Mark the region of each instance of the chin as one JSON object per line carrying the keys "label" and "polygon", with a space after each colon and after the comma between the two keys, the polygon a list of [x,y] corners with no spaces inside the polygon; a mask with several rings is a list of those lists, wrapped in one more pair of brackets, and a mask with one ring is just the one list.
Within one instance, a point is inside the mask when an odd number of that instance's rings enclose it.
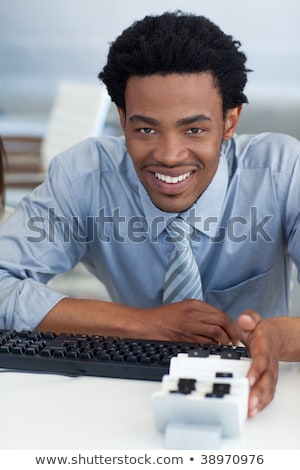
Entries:
{"label": "chin", "polygon": [[188,202],[183,203],[183,201],[174,201],[166,202],[162,203],[161,201],[156,201],[152,199],[152,203],[159,209],[162,211],[169,213],[175,213],[175,214],[184,212],[190,209],[194,204],[197,200],[192,202],[193,203],[186,203]]}

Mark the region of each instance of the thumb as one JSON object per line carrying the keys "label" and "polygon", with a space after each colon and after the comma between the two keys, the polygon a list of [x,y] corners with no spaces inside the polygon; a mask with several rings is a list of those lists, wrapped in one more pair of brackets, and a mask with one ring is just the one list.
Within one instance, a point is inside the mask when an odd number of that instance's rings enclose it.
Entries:
{"label": "thumb", "polygon": [[247,310],[243,312],[242,312],[238,318],[237,321],[237,325],[239,329],[239,333],[240,339],[243,343],[247,345],[248,344],[252,334],[257,326],[261,321],[261,316],[255,311],[251,310]]}

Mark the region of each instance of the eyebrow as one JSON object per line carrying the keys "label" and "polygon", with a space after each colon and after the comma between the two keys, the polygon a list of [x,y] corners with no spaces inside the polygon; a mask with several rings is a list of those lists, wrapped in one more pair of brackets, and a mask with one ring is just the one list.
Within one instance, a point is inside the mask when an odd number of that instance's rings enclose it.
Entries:
{"label": "eyebrow", "polygon": [[[197,114],[199,115],[195,115],[184,118],[181,119],[176,122],[176,126],[178,127],[192,124],[205,121],[211,121],[210,117],[203,114]],[[159,126],[161,122],[153,118],[141,115],[133,115],[129,117],[129,121],[135,123],[142,123],[150,125]]]}
{"label": "eyebrow", "polygon": [[175,123],[177,124],[175,125],[180,126],[187,125],[199,122],[206,121],[211,121],[211,119],[210,117],[203,114],[198,114],[200,115],[195,115],[181,119]]}

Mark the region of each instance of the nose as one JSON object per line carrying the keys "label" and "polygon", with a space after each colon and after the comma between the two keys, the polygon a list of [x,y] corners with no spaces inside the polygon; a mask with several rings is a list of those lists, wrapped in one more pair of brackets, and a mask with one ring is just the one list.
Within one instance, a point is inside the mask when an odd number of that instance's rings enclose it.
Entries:
{"label": "nose", "polygon": [[163,165],[172,167],[184,161],[187,157],[189,152],[187,148],[183,144],[181,140],[180,136],[176,136],[172,134],[168,135],[161,136],[156,146],[153,150],[153,156],[157,162]]}

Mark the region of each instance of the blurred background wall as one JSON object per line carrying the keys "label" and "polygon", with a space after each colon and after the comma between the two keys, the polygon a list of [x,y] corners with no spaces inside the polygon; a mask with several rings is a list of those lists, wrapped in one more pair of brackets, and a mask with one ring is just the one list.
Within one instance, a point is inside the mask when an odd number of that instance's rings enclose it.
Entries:
{"label": "blurred background wall", "polygon": [[300,137],[299,111],[300,101],[300,4],[298,0],[252,0],[248,2],[237,0],[154,0],[150,2],[141,0],[0,0],[0,113],[47,113],[54,95],[57,84],[61,79],[73,79],[97,82],[97,74],[104,64],[109,44],[126,26],[148,14],[178,9],[205,15],[218,24],[224,31],[240,41],[248,57],[248,65],[252,70],[246,90],[251,104],[246,106],[241,121],[240,128],[253,132],[260,130],[282,131]]}

